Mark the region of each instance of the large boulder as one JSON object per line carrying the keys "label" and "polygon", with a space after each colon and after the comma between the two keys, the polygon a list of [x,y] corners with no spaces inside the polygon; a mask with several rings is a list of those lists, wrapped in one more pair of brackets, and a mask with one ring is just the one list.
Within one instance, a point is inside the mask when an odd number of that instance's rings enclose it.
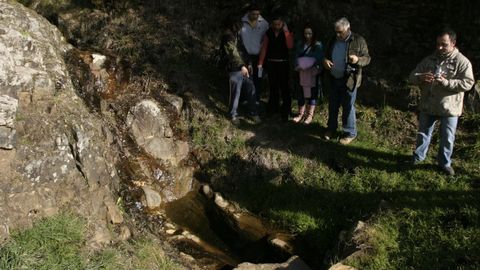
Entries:
{"label": "large boulder", "polygon": [[464,103],[466,111],[469,112],[476,113],[480,113],[480,80],[478,81],[477,81],[473,89],[466,94],[465,97]]}
{"label": "large boulder", "polygon": [[100,119],[90,112],[81,99],[77,97],[66,67],[63,56],[71,49],[57,29],[41,16],[14,1],[0,1],[0,202],[0,239],[6,238],[12,229],[29,227],[35,219],[49,216],[65,210],[76,212],[88,219],[93,247],[112,241],[107,222],[121,223],[123,219],[115,204],[114,192],[120,183],[115,168],[116,156],[109,129]]}
{"label": "large boulder", "polygon": [[18,100],[14,98],[10,97],[6,95],[1,95],[0,98],[0,148],[5,149],[13,149],[13,145],[15,144],[15,137],[16,132],[14,123],[18,106]]}
{"label": "large boulder", "polygon": [[311,268],[297,256],[292,256],[287,262],[283,263],[261,264],[243,263],[238,265],[235,269],[236,270],[273,270],[277,269],[296,270],[310,270]]}
{"label": "large boulder", "polygon": [[164,108],[159,106],[154,100],[143,100],[133,107],[130,111],[127,117],[127,125],[133,138],[138,146],[142,148],[147,153],[155,158],[171,165],[176,166],[188,155],[189,150],[188,143],[184,141],[174,139],[173,132],[170,126],[169,117]]}

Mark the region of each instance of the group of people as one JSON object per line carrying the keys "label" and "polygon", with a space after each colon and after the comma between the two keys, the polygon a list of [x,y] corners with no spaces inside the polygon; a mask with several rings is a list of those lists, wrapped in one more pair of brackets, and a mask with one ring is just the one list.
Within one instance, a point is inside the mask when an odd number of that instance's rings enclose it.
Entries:
{"label": "group of people", "polygon": [[[290,63],[289,55],[294,46],[294,36],[281,16],[272,16],[270,24],[262,17],[259,6],[252,4],[241,19],[230,17],[225,25],[226,29],[222,38],[222,48],[227,58],[226,65],[230,83],[229,115],[234,123],[238,123],[238,108],[242,95],[248,105],[248,112],[255,122],[261,122],[258,114],[262,88],[262,77],[268,72],[269,96],[266,113],[270,115],[279,113],[282,121],[288,121],[292,114],[291,105],[292,95],[289,85]],[[329,84],[327,129],[323,137],[326,141],[332,139],[337,132],[339,111],[342,107],[342,123],[343,133],[339,141],[343,145],[350,144],[357,136],[355,105],[357,91],[362,82],[362,69],[369,64],[371,59],[366,41],[361,35],[352,32],[347,18],[343,17],[334,22],[335,34],[328,42],[325,48],[317,38],[314,27],[308,24],[303,27],[303,35],[294,48],[293,66],[298,73],[298,82],[300,90],[298,94],[298,114],[292,118],[292,122],[308,124],[312,122],[319,93],[319,75],[323,72]],[[412,72],[408,78],[411,83],[419,85],[422,94],[419,109],[419,128],[412,163],[417,164],[425,160],[435,123],[439,120],[441,137],[437,161],[442,171],[449,175],[454,175],[451,160],[458,117],[462,114],[464,92],[470,90],[474,83],[472,66],[469,60],[457,50],[455,32],[447,29],[439,32],[436,38],[436,49],[434,53],[423,60]]]}

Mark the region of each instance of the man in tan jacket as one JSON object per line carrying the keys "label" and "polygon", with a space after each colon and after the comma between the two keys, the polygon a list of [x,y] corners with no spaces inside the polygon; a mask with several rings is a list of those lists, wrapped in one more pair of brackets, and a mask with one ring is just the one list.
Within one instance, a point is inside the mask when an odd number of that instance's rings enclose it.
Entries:
{"label": "man in tan jacket", "polygon": [[436,52],[422,60],[412,72],[409,77],[409,81],[420,86],[421,92],[421,98],[419,108],[419,128],[417,137],[416,148],[413,157],[413,163],[416,164],[424,160],[426,156],[430,142],[435,123],[440,120],[440,142],[437,160],[440,169],[448,175],[453,176],[454,171],[451,165],[451,154],[452,156],[458,117],[462,114],[464,92],[470,90],[474,84],[474,80],[471,62],[456,48],[456,33],[451,30],[444,30],[437,35],[436,44]]}

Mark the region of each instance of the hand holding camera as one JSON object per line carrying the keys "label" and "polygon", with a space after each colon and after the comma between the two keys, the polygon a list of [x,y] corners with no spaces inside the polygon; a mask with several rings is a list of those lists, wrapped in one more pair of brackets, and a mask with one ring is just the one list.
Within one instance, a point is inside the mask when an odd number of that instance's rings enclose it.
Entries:
{"label": "hand holding camera", "polygon": [[443,74],[443,72],[441,66],[437,66],[434,73],[434,78],[437,79],[441,78]]}
{"label": "hand holding camera", "polygon": [[358,56],[354,55],[349,55],[348,58],[348,63],[355,64],[357,63],[359,59]]}
{"label": "hand holding camera", "polygon": [[446,79],[444,76],[444,73],[441,67],[442,66],[437,66],[433,73],[432,72],[420,73],[416,73],[413,75],[418,76],[419,76],[422,81],[426,83],[432,83],[437,82],[443,84]]}
{"label": "hand holding camera", "polygon": [[435,81],[441,84],[445,84],[444,83],[446,79],[444,76],[445,72],[443,71],[441,66],[437,66],[433,75]]}

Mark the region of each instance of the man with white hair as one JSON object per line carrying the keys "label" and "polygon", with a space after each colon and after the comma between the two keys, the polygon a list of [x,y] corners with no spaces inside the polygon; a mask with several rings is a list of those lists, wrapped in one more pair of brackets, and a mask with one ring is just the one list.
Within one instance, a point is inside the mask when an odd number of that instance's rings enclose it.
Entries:
{"label": "man with white hair", "polygon": [[326,52],[324,62],[324,67],[328,72],[331,85],[331,89],[329,97],[329,114],[327,128],[324,138],[329,141],[338,128],[338,116],[340,107],[343,107],[342,118],[343,130],[345,134],[340,140],[341,144],[346,145],[352,142],[357,136],[355,109],[355,102],[358,87],[361,85],[362,75],[362,68],[370,63],[370,58],[366,41],[363,37],[355,33],[350,30],[350,24],[347,18],[343,17],[338,20],[334,24],[336,35],[332,37],[326,48]]}

